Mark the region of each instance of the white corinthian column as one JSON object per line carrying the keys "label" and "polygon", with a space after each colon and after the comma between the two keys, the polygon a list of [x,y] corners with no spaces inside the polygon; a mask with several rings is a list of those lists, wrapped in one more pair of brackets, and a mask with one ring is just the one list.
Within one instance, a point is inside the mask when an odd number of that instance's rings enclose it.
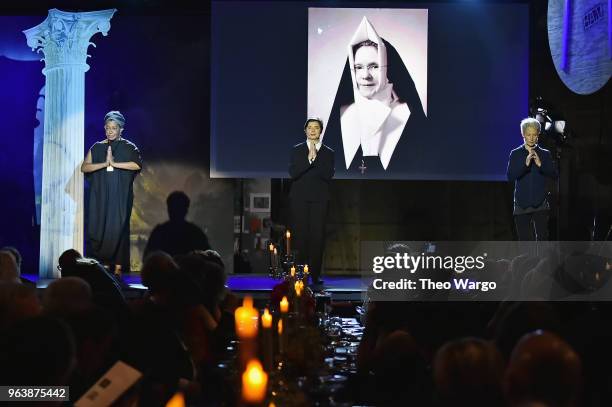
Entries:
{"label": "white corinthian column", "polygon": [[110,29],[110,21],[116,9],[91,12],[74,13],[51,9],[46,19],[41,24],[24,31],[28,46],[44,55],[45,67],[42,72],[46,77],[46,87],[44,127],[40,252],[39,274],[41,278],[51,278],[58,277],[59,273],[56,268],[59,255],[71,247],[83,253],[83,176],[79,169],[84,155],[84,92],[85,72],[90,68],[86,63],[88,46],[94,44],[90,42],[91,37],[100,31],[105,37]]}

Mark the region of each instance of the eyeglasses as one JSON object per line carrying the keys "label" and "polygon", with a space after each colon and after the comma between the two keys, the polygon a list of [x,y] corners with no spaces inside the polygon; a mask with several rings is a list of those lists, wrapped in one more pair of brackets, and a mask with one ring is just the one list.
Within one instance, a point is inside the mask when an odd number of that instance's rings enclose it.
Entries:
{"label": "eyeglasses", "polygon": [[362,73],[367,70],[368,73],[377,72],[380,67],[387,67],[385,66],[380,66],[377,64],[371,64],[366,66],[360,65],[355,65],[354,69],[356,73]]}

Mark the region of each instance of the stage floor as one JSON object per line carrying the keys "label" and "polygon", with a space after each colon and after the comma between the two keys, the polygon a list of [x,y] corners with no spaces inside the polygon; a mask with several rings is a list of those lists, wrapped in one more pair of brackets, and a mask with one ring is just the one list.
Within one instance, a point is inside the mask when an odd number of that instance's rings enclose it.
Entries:
{"label": "stage floor", "polygon": [[[256,298],[262,298],[267,297],[275,285],[282,281],[263,274],[233,274],[227,276],[227,285],[232,291],[242,295],[250,294]],[[343,276],[336,275],[332,276],[323,276],[324,285],[323,290],[331,294],[332,300],[341,301],[361,301],[366,290],[366,285],[359,276]],[[126,285],[124,291],[140,292],[146,290],[146,287],[142,285],[139,272],[123,276],[123,281]],[[38,288],[44,289],[52,280],[39,279],[36,275],[23,275],[24,278],[36,282]]]}

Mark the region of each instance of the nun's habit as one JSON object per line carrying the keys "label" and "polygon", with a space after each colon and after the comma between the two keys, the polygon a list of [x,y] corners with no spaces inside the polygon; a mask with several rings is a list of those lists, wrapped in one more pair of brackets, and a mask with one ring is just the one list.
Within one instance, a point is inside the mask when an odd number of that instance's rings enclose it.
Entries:
{"label": "nun's habit", "polygon": [[[394,47],[378,35],[365,16],[347,47],[348,57],[332,109],[328,127],[324,137],[326,144],[336,152],[336,174],[352,177],[384,178],[395,175],[400,176],[412,166],[404,161],[411,158],[403,151],[410,149],[407,145],[412,134],[410,130],[424,125],[424,112],[415,86],[406,67]],[[363,97],[359,91],[355,71],[354,46],[367,40],[377,43],[378,53],[379,81],[371,98]]]}

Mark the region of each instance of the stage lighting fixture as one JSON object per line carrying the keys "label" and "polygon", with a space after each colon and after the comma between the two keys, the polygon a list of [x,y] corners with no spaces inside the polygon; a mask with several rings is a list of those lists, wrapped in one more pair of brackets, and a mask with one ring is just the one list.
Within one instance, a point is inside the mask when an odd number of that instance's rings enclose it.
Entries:
{"label": "stage lighting fixture", "polygon": [[549,104],[544,101],[542,97],[538,96],[532,103],[530,109],[530,115],[540,122],[542,129],[542,134],[554,138],[559,143],[564,143],[567,139],[566,122]]}

